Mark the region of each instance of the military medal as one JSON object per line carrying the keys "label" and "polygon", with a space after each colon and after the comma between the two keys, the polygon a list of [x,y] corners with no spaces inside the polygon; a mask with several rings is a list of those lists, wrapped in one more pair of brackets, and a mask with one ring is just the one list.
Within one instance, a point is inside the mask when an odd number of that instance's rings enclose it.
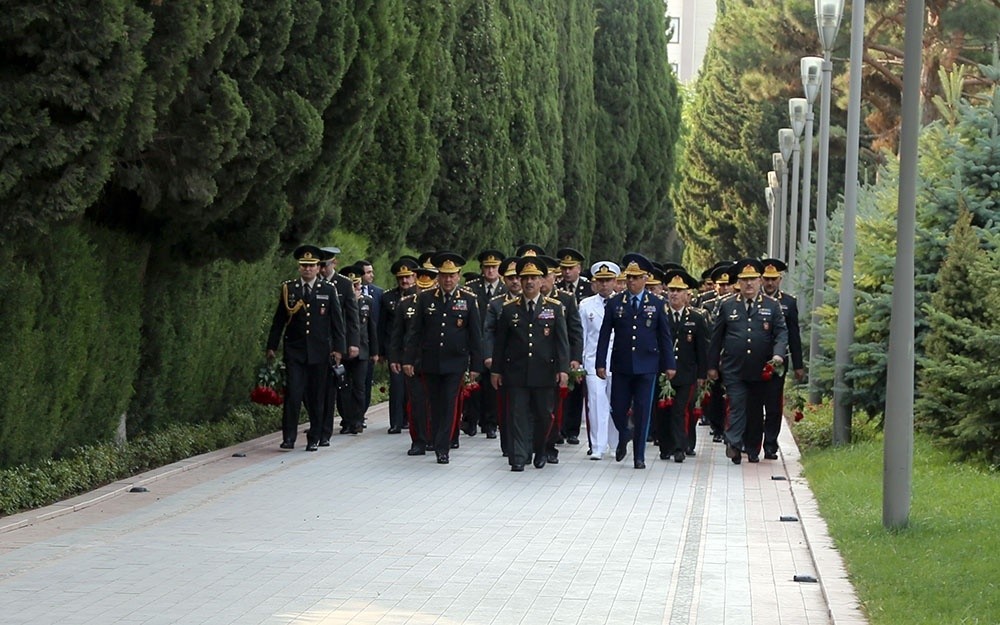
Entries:
{"label": "military medal", "polygon": [[693,342],[693,335],[689,333],[687,335],[687,342]]}
{"label": "military medal", "polygon": [[652,321],[651,319],[647,319],[645,323],[646,327],[649,328],[652,326]]}
{"label": "military medal", "polygon": [[767,321],[763,322],[763,329],[768,332],[770,325]]}
{"label": "military medal", "polygon": [[549,336],[551,328],[549,327],[544,327],[543,330],[543,335],[545,336]]}
{"label": "military medal", "polygon": [[464,320],[462,318],[458,318],[457,320],[456,318],[456,323],[457,327],[461,328],[464,324]]}

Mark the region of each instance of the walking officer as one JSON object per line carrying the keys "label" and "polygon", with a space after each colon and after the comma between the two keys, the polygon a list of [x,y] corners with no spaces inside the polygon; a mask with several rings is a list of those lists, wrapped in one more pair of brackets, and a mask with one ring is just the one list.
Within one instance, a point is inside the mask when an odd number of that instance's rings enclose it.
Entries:
{"label": "walking officer", "polygon": [[318,277],[321,250],[313,245],[302,245],[295,250],[294,255],[298,262],[299,278],[282,282],[277,307],[273,316],[266,347],[267,360],[273,359],[279,342],[283,343],[283,356],[287,375],[282,427],[282,449],[294,449],[301,407],[304,401],[310,420],[306,451],[316,451],[319,445],[326,381],[331,364],[338,365],[346,348],[345,328],[336,289],[332,284]]}

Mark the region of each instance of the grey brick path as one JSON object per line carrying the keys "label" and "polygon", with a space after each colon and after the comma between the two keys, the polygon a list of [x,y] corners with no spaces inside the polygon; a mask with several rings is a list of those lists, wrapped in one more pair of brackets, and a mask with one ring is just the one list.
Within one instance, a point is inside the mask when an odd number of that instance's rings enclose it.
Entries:
{"label": "grey brick path", "polygon": [[[341,436],[315,454],[302,451],[279,452],[277,435],[186,461],[48,508],[0,519],[0,623],[17,624],[419,624],[542,625],[546,623],[852,625],[864,624],[856,600],[799,470],[794,442],[783,433],[783,460],[733,466],[702,428],[697,457],[680,464],[653,459],[645,471],[634,471],[630,462],[588,461],[585,446],[563,446],[559,464],[511,474],[494,440],[464,437],[449,466],[436,465],[433,456],[407,458],[408,435],[385,435],[386,409],[382,404],[369,411],[369,429],[361,437]],[[794,583],[797,574],[819,577],[822,583]],[[130,485],[146,484],[148,493],[127,493]],[[781,522],[781,515],[798,515],[802,522]]]}

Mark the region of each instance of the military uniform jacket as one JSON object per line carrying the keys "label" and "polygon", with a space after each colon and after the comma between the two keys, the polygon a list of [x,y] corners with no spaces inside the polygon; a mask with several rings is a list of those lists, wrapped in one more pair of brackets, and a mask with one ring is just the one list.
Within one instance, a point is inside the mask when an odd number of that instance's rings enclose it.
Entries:
{"label": "military uniform jacket", "polygon": [[613,332],[615,338],[610,357],[610,369],[613,374],[652,374],[676,368],[669,320],[666,314],[667,305],[665,301],[647,291],[642,291],[639,310],[634,312],[631,304],[632,294],[627,290],[611,297],[607,303],[599,337],[596,359],[597,363],[606,362]]}
{"label": "military uniform jacket", "polygon": [[797,302],[796,298],[792,295],[779,291],[775,294],[775,298],[779,303],[784,314],[786,327],[788,332],[788,351],[793,369],[802,369],[804,368]]}
{"label": "military uniform jacket", "polygon": [[555,289],[548,297],[556,299],[563,304],[567,327],[570,350],[570,357],[571,361],[582,362],[583,356],[583,330],[579,315],[579,307],[577,301],[571,293]]}
{"label": "military uniform jacket", "polygon": [[[605,299],[595,294],[581,301],[579,307],[579,314],[582,326],[583,338],[583,358],[582,363],[588,374],[595,375],[597,366],[596,355],[600,332],[605,313]],[[610,368],[607,358],[599,365],[606,369]],[[610,339],[609,352],[613,350],[614,335]]]}
{"label": "military uniform jacket", "polygon": [[381,303],[378,322],[378,343],[380,356],[388,357],[389,353],[389,347],[397,314],[397,309],[401,301],[408,293],[399,287],[384,291],[381,298]]}
{"label": "military uniform jacket", "polygon": [[416,314],[416,292],[402,297],[396,307],[396,313],[393,320],[388,344],[386,348],[388,358],[390,363],[402,363],[404,354],[404,340]]}
{"label": "military uniform jacket", "polygon": [[496,325],[501,313],[503,305],[508,301],[518,298],[507,290],[504,294],[494,297],[488,304],[483,324],[483,350],[484,358],[492,358],[493,351],[495,340],[495,335]]}
{"label": "military uniform jacket", "polygon": [[670,319],[672,335],[674,340],[674,351],[676,363],[676,376],[671,380],[673,384],[679,386],[695,384],[698,380],[707,378],[708,362],[708,350],[710,339],[710,329],[705,315],[701,310],[688,306],[680,311],[680,322],[674,322],[674,312],[671,308],[668,313]]}
{"label": "military uniform jacket", "polygon": [[482,327],[478,304],[475,295],[463,289],[457,289],[449,301],[445,303],[445,296],[440,287],[419,293],[416,299],[416,313],[404,339],[404,351],[403,364],[414,365],[421,373],[440,374],[461,372],[469,369],[480,372],[483,366],[481,346]]}
{"label": "military uniform jacket", "polygon": [[759,293],[751,302],[750,313],[746,308],[746,300],[741,296],[727,297],[720,302],[713,328],[709,352],[709,363],[720,363],[723,380],[739,379],[750,382],[761,380],[761,374],[765,364],[775,355],[785,355],[787,348],[788,334],[783,313],[777,301]]}
{"label": "military uniform jacket", "polygon": [[522,296],[504,302],[497,323],[491,372],[501,374],[504,385],[523,387],[555,387],[557,374],[569,371],[570,351],[566,321],[563,304],[555,299],[539,296],[533,319],[528,313],[527,302]]}
{"label": "military uniform jacket", "polygon": [[345,331],[337,290],[330,282],[317,277],[310,297],[305,297],[303,280],[297,279],[283,282],[279,291],[278,302],[272,321],[266,346],[268,350],[275,350],[282,341],[286,361],[311,364],[329,363],[331,352],[335,351],[344,354],[346,346]]}
{"label": "military uniform jacket", "polygon": [[360,331],[359,336],[359,349],[358,360],[368,360],[374,355],[378,354],[379,345],[376,319],[374,317],[374,307],[372,297],[362,294],[357,298]]}
{"label": "military uniform jacket", "polygon": [[562,280],[557,281],[555,286],[562,291],[572,294],[578,304],[584,299],[594,295],[590,282],[587,278],[580,276],[575,285],[566,282]]}
{"label": "military uniform jacket", "polygon": [[329,280],[335,287],[339,297],[345,328],[347,346],[360,346],[360,326],[357,301],[352,281],[341,274],[334,273]]}
{"label": "military uniform jacket", "polygon": [[492,295],[487,295],[487,289],[488,283],[480,277],[474,281],[467,283],[466,288],[476,294],[479,305],[481,318],[485,321],[486,313],[489,304],[492,299],[498,296],[507,294],[508,290],[504,284],[503,279],[498,280],[497,284],[494,286]]}

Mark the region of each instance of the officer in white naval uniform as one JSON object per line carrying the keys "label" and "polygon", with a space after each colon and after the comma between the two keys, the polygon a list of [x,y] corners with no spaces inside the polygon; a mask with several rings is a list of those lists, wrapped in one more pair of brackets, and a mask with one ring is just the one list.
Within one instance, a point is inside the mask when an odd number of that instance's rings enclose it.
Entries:
{"label": "officer in white naval uniform", "polygon": [[[611,261],[601,261],[592,265],[591,271],[592,275],[591,284],[597,294],[583,299],[578,307],[583,330],[583,365],[586,372],[587,407],[587,430],[590,446],[590,459],[600,461],[607,449],[616,447],[618,442],[618,430],[611,425],[610,404],[611,374],[607,374],[606,379],[599,378],[596,374],[597,367],[596,356],[598,340],[604,316],[606,299],[613,295],[620,267]],[[607,361],[598,365],[609,370],[611,349],[609,347]]]}

